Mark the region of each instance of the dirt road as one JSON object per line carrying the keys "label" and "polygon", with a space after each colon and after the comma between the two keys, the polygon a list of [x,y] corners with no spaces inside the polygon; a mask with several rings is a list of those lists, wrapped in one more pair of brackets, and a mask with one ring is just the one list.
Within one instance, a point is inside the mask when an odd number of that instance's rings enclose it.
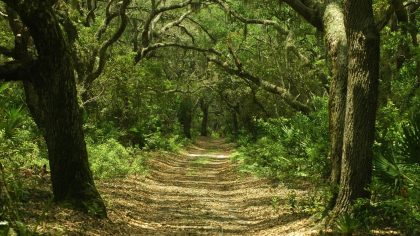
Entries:
{"label": "dirt road", "polygon": [[46,229],[50,232],[62,233],[68,235],[308,235],[308,228],[309,216],[292,212],[290,203],[293,194],[299,196],[306,194],[304,190],[291,190],[281,185],[273,189],[269,181],[239,174],[235,165],[231,161],[231,156],[234,150],[233,146],[220,139],[206,139],[202,138],[179,154],[163,153],[149,160],[149,172],[147,176],[132,176],[125,178],[97,182],[98,188],[107,203],[109,219],[103,220],[94,220],[72,211],[66,213],[60,212],[56,209],[58,216],[46,215],[47,223],[43,223],[40,228]]}

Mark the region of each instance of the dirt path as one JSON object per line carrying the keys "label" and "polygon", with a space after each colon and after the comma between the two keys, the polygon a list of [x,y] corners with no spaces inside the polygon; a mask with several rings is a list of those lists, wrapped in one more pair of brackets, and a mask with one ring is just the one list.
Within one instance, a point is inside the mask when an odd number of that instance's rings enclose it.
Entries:
{"label": "dirt path", "polygon": [[[65,211],[53,208],[58,215],[48,214],[45,222],[39,227],[51,233],[62,233],[68,235],[288,235],[306,235],[308,231],[308,216],[292,213],[288,199],[292,190],[282,187],[272,188],[268,181],[248,176],[240,176],[230,160],[233,149],[232,145],[228,144],[223,140],[205,139],[199,139],[196,144],[189,147],[178,155],[170,154],[163,154],[149,160],[150,170],[149,175],[142,177],[133,176],[122,179],[98,182],[98,188],[108,205],[109,219],[103,220],[96,220],[87,218],[81,214],[69,210]],[[305,193],[304,190],[293,190],[299,196]]]}

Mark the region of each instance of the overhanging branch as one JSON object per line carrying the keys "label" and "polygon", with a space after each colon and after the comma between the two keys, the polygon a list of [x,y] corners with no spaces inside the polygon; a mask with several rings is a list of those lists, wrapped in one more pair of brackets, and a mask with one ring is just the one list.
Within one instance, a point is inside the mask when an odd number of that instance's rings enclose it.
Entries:
{"label": "overhanging branch", "polygon": [[256,24],[270,26],[274,27],[280,34],[286,35],[288,34],[288,30],[284,29],[278,22],[272,20],[262,19],[255,19],[247,18],[230,8],[230,6],[223,1],[221,0],[214,0],[218,5],[222,7],[225,11],[240,21],[245,24]]}
{"label": "overhanging branch", "polygon": [[[128,18],[126,14],[126,10],[131,1],[132,0],[124,0],[120,8],[119,14],[121,21],[120,19],[120,24],[118,28],[110,38],[102,44],[98,51],[94,51],[94,56],[97,52],[99,56],[98,68],[88,75],[85,81],[86,84],[90,85],[93,81],[99,77],[103,70],[105,66],[106,62],[106,57],[108,48],[118,40],[121,36],[125,30],[128,23]],[[95,60],[96,56],[91,59],[93,60],[91,63]]]}
{"label": "overhanging branch", "polygon": [[[282,0],[287,4],[300,15],[307,21],[315,27],[320,31],[323,31],[323,27],[322,18],[320,14],[319,9],[315,7],[316,8],[312,7],[317,5],[316,4],[310,0],[306,0],[304,4],[301,0]],[[306,5],[305,3],[310,3]]]}
{"label": "overhanging branch", "polygon": [[144,48],[136,55],[135,59],[135,63],[137,63],[142,59],[147,56],[150,52],[160,48],[171,47],[181,48],[183,49],[192,50],[205,53],[208,53],[220,56],[222,54],[221,53],[211,48],[202,48],[192,45],[185,45],[179,44],[177,43],[169,42],[167,43],[156,43],[148,47]]}
{"label": "overhanging branch", "polygon": [[235,69],[215,58],[208,57],[209,61],[214,63],[228,73],[251,82],[267,91],[278,95],[288,104],[293,108],[305,114],[309,113],[311,109],[306,105],[296,100],[294,96],[285,89],[255,76],[241,69]]}

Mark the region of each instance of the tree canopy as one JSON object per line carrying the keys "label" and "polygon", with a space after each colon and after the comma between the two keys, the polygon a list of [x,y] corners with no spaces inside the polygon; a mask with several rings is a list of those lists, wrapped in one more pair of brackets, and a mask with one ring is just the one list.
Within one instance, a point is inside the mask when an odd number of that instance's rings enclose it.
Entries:
{"label": "tree canopy", "polygon": [[0,171],[0,218],[13,228],[25,228],[26,220],[21,220],[18,204],[25,198],[23,192],[33,186],[25,172],[49,177],[53,201],[103,219],[107,217],[107,204],[93,182],[138,174],[155,175],[147,172],[148,166],[165,150],[176,155],[190,148],[196,141],[207,150],[217,141],[204,142],[199,136],[223,139],[235,144],[236,152],[231,161],[238,165],[239,170],[278,183],[308,184],[321,190],[308,192],[315,204],[306,208],[305,214],[316,215],[329,230],[345,233],[373,231],[388,226],[402,234],[419,234],[420,113],[419,46],[419,2],[410,0],[289,0],[270,1],[208,0],[18,0],[1,0],[0,5]]}

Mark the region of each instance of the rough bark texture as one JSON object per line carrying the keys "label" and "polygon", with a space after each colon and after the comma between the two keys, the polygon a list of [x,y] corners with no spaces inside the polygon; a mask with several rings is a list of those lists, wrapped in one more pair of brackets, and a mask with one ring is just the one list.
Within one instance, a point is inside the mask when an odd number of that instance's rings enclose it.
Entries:
{"label": "rough bark texture", "polygon": [[[285,2],[289,5],[299,14],[319,30],[323,31],[329,56],[331,61],[331,69],[332,75],[329,93],[329,121],[330,151],[329,156],[331,163],[331,167],[330,180],[334,189],[339,183],[340,179],[344,126],[345,110],[347,87],[347,48],[348,50],[344,21],[344,17],[342,7],[336,0],[327,0],[321,5],[314,4],[312,1],[307,1],[307,4],[301,1],[286,0]],[[330,208],[334,206],[336,196],[336,192],[332,199]]]}
{"label": "rough bark texture", "polygon": [[325,39],[329,55],[331,59],[332,78],[329,93],[329,123],[330,147],[331,173],[330,177],[332,185],[338,185],[340,180],[341,162],[343,139],[344,128],[345,108],[347,88],[347,42],[342,9],[337,3],[331,3],[326,6],[324,13],[323,20],[324,25]]}
{"label": "rough bark texture", "polygon": [[24,1],[3,1],[15,10],[28,28],[33,39],[38,53],[37,68],[30,79],[31,86],[27,85],[27,93],[31,90],[29,94],[36,95],[37,101],[29,108],[34,114],[35,120],[43,126],[45,139],[47,143],[54,197],[56,201],[69,203],[73,206],[98,216],[102,217],[106,216],[105,206],[94,184],[91,172],[89,168],[86,147],[82,126],[82,122],[77,101],[75,79],[69,46],[56,17],[52,9],[53,1],[38,0]]}
{"label": "rough bark texture", "polygon": [[342,164],[340,184],[340,188],[336,204],[334,210],[335,214],[349,211],[352,204],[357,198],[368,197],[369,194],[366,188],[370,182],[372,169],[372,147],[374,139],[376,111],[377,107],[379,64],[379,35],[374,23],[371,0],[345,0],[345,22],[348,44],[349,42],[348,63],[348,83],[343,148]]}

